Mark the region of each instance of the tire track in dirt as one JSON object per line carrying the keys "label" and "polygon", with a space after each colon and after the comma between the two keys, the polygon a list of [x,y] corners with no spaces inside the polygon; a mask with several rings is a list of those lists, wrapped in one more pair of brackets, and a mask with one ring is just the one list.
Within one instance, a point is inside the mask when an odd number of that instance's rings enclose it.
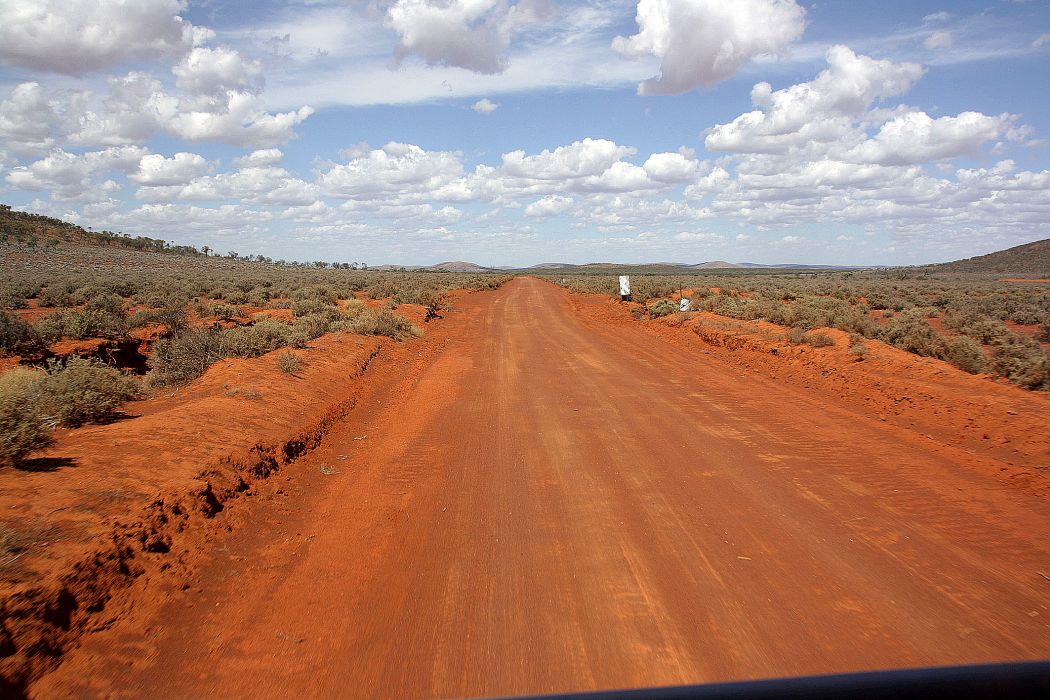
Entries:
{"label": "tire track in dirt", "polygon": [[1030,492],[1006,486],[973,456],[862,415],[828,406],[815,395],[775,384],[697,348],[673,346],[636,326],[600,324],[581,315],[589,307],[549,284],[522,278],[495,292],[466,298],[428,342],[443,344],[414,369],[374,367],[372,396],[307,461],[339,466],[327,481],[317,476],[294,501],[265,495],[202,570],[200,587],[94,636],[33,691],[42,698],[89,692],[108,696],[411,697],[496,695],[682,683],[909,666],[1044,658],[1050,655],[1050,587],[1036,572],[1050,568],[1050,505]]}

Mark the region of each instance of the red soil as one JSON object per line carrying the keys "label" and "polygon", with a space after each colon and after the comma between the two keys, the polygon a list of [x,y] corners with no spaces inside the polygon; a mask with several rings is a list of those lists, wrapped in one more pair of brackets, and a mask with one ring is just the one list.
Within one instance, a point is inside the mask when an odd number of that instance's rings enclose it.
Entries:
{"label": "red soil", "polygon": [[[31,687],[36,697],[95,696],[120,697],[432,697],[554,692],[936,664],[1043,658],[1050,654],[1050,611],[1044,578],[1050,551],[1048,398],[870,342],[863,362],[847,356],[845,334],[829,329],[837,345],[822,349],[787,346],[783,328],[701,314],[634,323],[627,307],[596,296],[575,296],[538,280],[522,279],[463,300],[423,338],[381,353],[358,385],[360,407],[332,425],[326,440],[279,479],[252,486],[253,496],[217,513],[200,487],[181,512],[211,508],[207,540],[192,536],[204,518],[177,516],[169,500],[154,509],[186,532],[162,523],[146,528],[133,562],[158,561],[119,605],[110,605],[61,667]],[[136,474],[140,483],[180,485],[141,461],[163,449],[174,459],[209,433],[186,421],[162,439],[131,444],[94,440],[98,455],[125,454],[125,463],[98,471]],[[296,423],[295,412],[276,407],[234,436],[266,428],[266,419]],[[168,553],[140,554],[158,531],[172,537]],[[30,478],[77,477],[83,466]],[[22,496],[19,508],[45,501]]]}
{"label": "red soil", "polygon": [[[128,418],[105,425],[58,431],[54,445],[28,464],[39,471],[0,470],[0,526],[30,538],[35,542],[18,560],[0,570],[0,647],[6,637],[21,651],[0,657],[0,678],[15,679],[40,672],[85,629],[99,626],[121,611],[109,609],[101,617],[89,614],[142,573],[147,580],[161,569],[185,570],[184,554],[202,543],[182,540],[180,534],[193,520],[212,516],[226,501],[247,489],[261,476],[289,462],[319,436],[322,424],[343,412],[353,402],[356,377],[385,342],[344,333],[317,340],[299,354],[304,368],[297,377],[279,372],[274,354],[254,360],[224,359],[187,388],[157,392],[155,398],[127,405]],[[41,618],[47,610],[55,610],[60,622]]]}
{"label": "red soil", "polygon": [[47,307],[40,307],[37,299],[29,299],[27,302],[27,308],[11,310],[18,318],[27,323],[33,324],[42,318],[58,309]]}

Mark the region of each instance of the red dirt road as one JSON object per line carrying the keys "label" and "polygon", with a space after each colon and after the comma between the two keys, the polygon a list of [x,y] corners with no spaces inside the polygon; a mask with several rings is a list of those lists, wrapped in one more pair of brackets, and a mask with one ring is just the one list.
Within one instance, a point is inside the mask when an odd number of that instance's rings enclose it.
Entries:
{"label": "red dirt road", "polygon": [[975,466],[968,454],[919,435],[821,402],[815,396],[762,379],[701,351],[671,345],[637,326],[607,324],[575,312],[568,293],[536,280],[522,278],[495,292],[470,295],[426,342],[438,344],[420,369],[373,362],[375,387],[298,473],[263,490],[199,567],[199,580],[186,591],[141,591],[137,610],[105,631],[89,635],[60,668],[31,688],[40,698],[89,693],[120,697],[417,697],[497,695],[672,684],[923,665],[1050,657],[1050,579],[1050,503]]}

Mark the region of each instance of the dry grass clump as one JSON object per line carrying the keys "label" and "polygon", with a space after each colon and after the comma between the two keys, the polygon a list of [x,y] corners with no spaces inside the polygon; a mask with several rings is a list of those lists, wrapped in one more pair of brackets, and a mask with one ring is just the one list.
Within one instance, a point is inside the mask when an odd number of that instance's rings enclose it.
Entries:
{"label": "dry grass clump", "polygon": [[297,354],[290,350],[284,352],[279,354],[277,358],[277,366],[284,374],[294,375],[301,371],[302,364]]}

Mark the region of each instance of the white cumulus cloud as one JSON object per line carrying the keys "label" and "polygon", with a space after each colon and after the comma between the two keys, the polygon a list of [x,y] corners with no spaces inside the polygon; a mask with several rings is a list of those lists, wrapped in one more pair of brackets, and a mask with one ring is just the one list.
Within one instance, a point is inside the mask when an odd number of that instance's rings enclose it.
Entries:
{"label": "white cumulus cloud", "polygon": [[179,87],[192,93],[220,94],[227,90],[236,90],[248,92],[260,92],[264,83],[261,61],[249,60],[236,51],[225,47],[213,48],[196,47],[191,51],[172,69]]}
{"label": "white cumulus cloud", "polygon": [[493,102],[487,98],[483,98],[472,104],[472,109],[477,112],[483,114],[490,114],[498,109],[499,104]]}
{"label": "white cumulus cloud", "polygon": [[684,182],[690,182],[694,180],[698,172],[699,164],[695,157],[681,153],[668,152],[651,154],[642,167],[653,180],[669,183]]}
{"label": "white cumulus cloud", "polygon": [[211,169],[207,160],[198,154],[185,152],[175,153],[171,159],[159,154],[150,154],[142,157],[136,171],[129,175],[129,180],[145,186],[168,186],[185,184],[206,173]]}
{"label": "white cumulus cloud", "polygon": [[845,46],[834,46],[826,52],[828,66],[815,80],[775,91],[765,82],[756,84],[752,91],[752,102],[760,109],[740,115],[730,123],[717,125],[711,129],[704,142],[709,150],[763,153],[783,152],[792,147],[807,143],[824,143],[837,141],[852,129],[853,117],[863,114],[877,98],[903,94],[924,74],[923,67],[912,63],[896,63],[856,54]]}
{"label": "white cumulus cloud", "polygon": [[233,160],[233,164],[238,168],[259,167],[274,165],[279,164],[283,156],[282,150],[275,148],[264,149],[256,150],[248,155],[237,158]]}
{"label": "white cumulus cloud", "polygon": [[395,59],[398,63],[410,54],[418,55],[429,65],[454,66],[485,74],[502,73],[507,67],[506,53],[516,32],[525,27],[544,21],[553,13],[553,7],[544,0],[520,0],[514,4],[501,0],[398,0],[386,10],[385,25],[399,34],[399,42],[395,49]]}
{"label": "white cumulus cloud", "polygon": [[1016,140],[1020,135],[1014,129],[1015,116],[1005,113],[994,117],[971,111],[962,113],[957,116],[947,116],[934,119],[924,112],[912,112],[893,119],[883,125],[875,136],[851,150],[844,158],[857,162],[891,165],[904,165],[956,157],[974,153],[981,145],[1004,136],[1010,136]]}
{"label": "white cumulus cloud", "polygon": [[320,185],[328,195],[339,198],[367,200],[383,195],[393,195],[401,197],[430,192],[450,183],[462,174],[463,167],[458,156],[452,152],[427,151],[416,145],[392,142],[379,149],[373,149],[350,159],[346,164],[337,165],[320,175]]}
{"label": "white cumulus cloud", "polygon": [[0,62],[42,70],[77,75],[115,65],[126,60],[138,60],[180,55],[209,34],[208,30],[196,28],[178,15],[185,9],[185,1],[176,0],[0,0]]}
{"label": "white cumulus cloud", "polygon": [[555,180],[593,176],[600,176],[622,158],[634,153],[635,149],[622,146],[604,139],[586,138],[569,145],[558,147],[552,151],[546,149],[537,155],[529,156],[520,150],[507,153],[502,156],[504,174],[518,177],[541,180]]}
{"label": "white cumulus cloud", "polygon": [[548,195],[532,203],[525,207],[524,214],[531,217],[547,217],[556,216],[567,212],[573,207],[573,199],[569,197],[558,195]]}
{"label": "white cumulus cloud", "polygon": [[110,170],[129,172],[137,168],[146,151],[143,147],[121,146],[98,151],[76,154],[60,149],[55,149],[45,157],[26,165],[11,168],[4,181],[13,188],[34,191],[50,191],[53,197],[64,198],[74,198],[86,195],[95,198],[120,188],[111,179],[100,183],[96,177]]}
{"label": "white cumulus cloud", "polygon": [[701,87],[708,87],[724,80],[757,55],[779,53],[802,35],[805,25],[805,10],[792,0],[639,0],[636,15],[639,33],[630,37],[617,37],[613,42],[613,49],[628,56],[654,55],[662,59],[660,76],[645,81],[639,85],[639,95],[677,94]]}

